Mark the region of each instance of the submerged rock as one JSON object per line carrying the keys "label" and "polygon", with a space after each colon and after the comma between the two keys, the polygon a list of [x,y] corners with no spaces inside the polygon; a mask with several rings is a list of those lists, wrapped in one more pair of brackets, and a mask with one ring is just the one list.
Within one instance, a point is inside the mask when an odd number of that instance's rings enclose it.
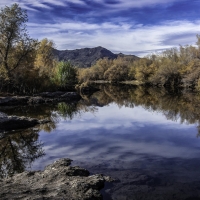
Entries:
{"label": "submerged rock", "polygon": [[27,199],[31,200],[42,199],[58,199],[67,200],[71,199],[76,200],[98,200],[102,199],[102,195],[100,194],[99,190],[103,188],[106,180],[110,182],[113,180],[111,178],[99,174],[90,176],[88,170],[75,166],[76,167],[70,166],[72,160],[65,158],[67,159],[60,159],[52,164],[47,166],[44,171],[27,171],[13,176],[6,179],[0,180],[0,189],[1,187],[0,195],[0,199],[4,200],[7,199]]}

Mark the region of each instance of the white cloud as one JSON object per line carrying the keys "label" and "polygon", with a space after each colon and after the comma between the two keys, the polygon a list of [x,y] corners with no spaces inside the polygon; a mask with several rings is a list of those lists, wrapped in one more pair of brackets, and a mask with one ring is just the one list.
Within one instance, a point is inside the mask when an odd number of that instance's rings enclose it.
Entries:
{"label": "white cloud", "polygon": [[192,22],[188,21],[169,21],[159,25],[148,26],[140,25],[133,25],[126,23],[121,23],[119,26],[113,23],[93,24],[85,23],[81,22],[68,21],[55,24],[28,24],[30,32],[32,36],[41,39],[46,37],[55,41],[58,49],[73,49],[87,47],[91,47],[102,46],[114,52],[131,53],[133,54],[140,51],[140,56],[144,55],[147,52],[151,52],[158,51],[162,49],[170,48],[175,46],[189,44],[194,44],[196,39],[195,36],[198,33],[197,30],[200,30],[200,21],[196,21]]}

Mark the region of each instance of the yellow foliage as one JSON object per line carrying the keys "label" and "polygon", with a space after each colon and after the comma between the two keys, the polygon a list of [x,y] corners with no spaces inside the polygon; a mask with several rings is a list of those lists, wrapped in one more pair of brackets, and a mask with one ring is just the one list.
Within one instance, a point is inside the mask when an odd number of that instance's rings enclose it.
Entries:
{"label": "yellow foliage", "polygon": [[53,41],[49,40],[45,38],[46,39],[44,39],[40,41],[36,52],[36,56],[34,64],[36,70],[37,68],[40,77],[41,76],[45,76],[43,75],[49,76],[51,73],[54,66],[55,68],[56,62],[54,56],[52,51],[53,51],[54,44]]}

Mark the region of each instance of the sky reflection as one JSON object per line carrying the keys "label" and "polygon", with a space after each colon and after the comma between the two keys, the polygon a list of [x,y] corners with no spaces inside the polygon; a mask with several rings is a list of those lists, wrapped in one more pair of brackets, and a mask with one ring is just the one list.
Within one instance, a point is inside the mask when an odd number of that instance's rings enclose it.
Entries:
{"label": "sky reflection", "polygon": [[[65,120],[63,119],[58,123],[57,128],[50,133],[40,132],[40,139],[44,144],[44,148],[46,155],[42,158],[37,160],[33,165],[32,169],[42,169],[44,166],[61,157],[68,157],[76,161],[88,162],[95,165],[103,163],[107,164],[107,167],[113,167],[113,163],[115,163],[115,167],[122,167],[121,163],[124,162],[145,161],[146,158],[159,159],[178,158],[183,159],[199,158],[200,143],[199,139],[196,137],[197,133],[196,125],[181,124],[179,120],[175,121],[167,120],[163,114],[158,112],[151,112],[144,109],[140,106],[132,108],[125,107],[123,106],[120,108],[114,103],[104,107],[98,107],[98,111],[94,113],[86,112],[76,116],[71,120],[69,119]],[[126,167],[132,167],[127,164]]]}

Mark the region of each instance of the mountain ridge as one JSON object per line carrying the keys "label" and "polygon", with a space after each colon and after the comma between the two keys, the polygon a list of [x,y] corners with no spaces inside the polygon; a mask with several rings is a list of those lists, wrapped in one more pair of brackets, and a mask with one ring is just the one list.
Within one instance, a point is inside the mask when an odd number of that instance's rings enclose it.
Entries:
{"label": "mountain ridge", "polygon": [[134,55],[126,55],[121,53],[117,54],[112,53],[111,51],[103,47],[99,46],[98,47],[90,48],[84,48],[72,50],[61,50],[53,49],[53,53],[57,60],[58,59],[60,61],[70,61],[72,64],[73,65],[79,68],[86,68],[90,67],[95,64],[97,60],[107,57],[109,59],[115,59],[120,56],[121,57],[127,57],[127,59],[134,60],[136,60],[140,58]]}

